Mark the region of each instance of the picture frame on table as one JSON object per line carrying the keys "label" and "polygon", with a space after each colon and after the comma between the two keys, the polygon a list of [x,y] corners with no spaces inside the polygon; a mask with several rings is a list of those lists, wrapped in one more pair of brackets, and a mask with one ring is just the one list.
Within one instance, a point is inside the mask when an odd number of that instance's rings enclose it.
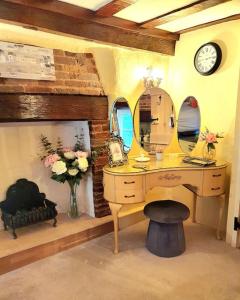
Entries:
{"label": "picture frame on table", "polygon": [[124,150],[124,146],[122,138],[118,136],[114,136],[112,135],[108,141],[107,143],[108,153],[108,163],[110,167],[120,166],[125,164],[128,160],[127,155]]}

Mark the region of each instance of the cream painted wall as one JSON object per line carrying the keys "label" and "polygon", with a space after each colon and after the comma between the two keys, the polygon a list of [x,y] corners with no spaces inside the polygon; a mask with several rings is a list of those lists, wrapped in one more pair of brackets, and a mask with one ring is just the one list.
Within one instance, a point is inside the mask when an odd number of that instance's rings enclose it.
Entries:
{"label": "cream painted wall", "polygon": [[[239,77],[240,57],[239,55],[240,51],[240,20],[236,20],[201,29],[181,35],[180,39],[177,43],[175,56],[171,59],[170,64],[168,82],[166,87],[173,99],[178,114],[182,101],[189,95],[195,96],[199,103],[201,114],[201,124],[203,130],[206,126],[213,131],[224,132],[224,137],[217,146],[217,157],[232,162],[232,158],[234,145],[234,135],[237,95]],[[222,47],[223,57],[220,68],[213,74],[209,76],[201,76],[194,68],[193,61],[196,50],[203,44],[210,41],[216,42]],[[218,206],[216,199],[204,199],[204,201],[198,201],[198,211],[197,220],[202,223],[212,226],[216,225]],[[202,143],[199,143],[195,153],[201,154]],[[172,151],[178,151],[178,147],[173,147]]]}

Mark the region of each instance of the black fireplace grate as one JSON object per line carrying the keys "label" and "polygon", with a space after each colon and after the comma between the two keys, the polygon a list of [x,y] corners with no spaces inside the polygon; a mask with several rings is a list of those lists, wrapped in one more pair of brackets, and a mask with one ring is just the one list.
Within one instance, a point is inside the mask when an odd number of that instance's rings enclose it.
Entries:
{"label": "black fireplace grate", "polygon": [[14,239],[17,238],[16,229],[21,227],[30,225],[44,221],[54,219],[53,226],[55,227],[57,222],[56,218],[57,214],[56,205],[55,203],[45,198],[45,194],[39,192],[38,186],[33,182],[29,181],[26,179],[19,179],[14,185],[10,186],[7,192],[6,200],[0,202],[0,207],[2,211],[2,215],[1,218],[4,224],[4,229],[7,230],[11,228]]}

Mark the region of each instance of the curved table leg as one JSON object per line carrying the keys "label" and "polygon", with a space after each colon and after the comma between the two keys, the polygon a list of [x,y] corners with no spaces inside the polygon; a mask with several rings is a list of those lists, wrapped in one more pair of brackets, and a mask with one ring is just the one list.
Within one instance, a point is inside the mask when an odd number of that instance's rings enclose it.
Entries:
{"label": "curved table leg", "polygon": [[223,219],[223,214],[225,206],[225,194],[224,194],[220,196],[219,195],[220,204],[219,215],[217,229],[216,235],[218,240],[222,239],[221,234],[221,227]]}
{"label": "curved table leg", "polygon": [[197,194],[193,193],[193,209],[192,222],[195,223],[196,223],[196,212],[197,198],[198,197]]}
{"label": "curved table leg", "polygon": [[113,203],[109,202],[109,206],[113,217],[114,227],[114,254],[117,254],[119,251],[119,243],[118,238],[119,224],[118,215],[120,210],[122,206],[121,204]]}

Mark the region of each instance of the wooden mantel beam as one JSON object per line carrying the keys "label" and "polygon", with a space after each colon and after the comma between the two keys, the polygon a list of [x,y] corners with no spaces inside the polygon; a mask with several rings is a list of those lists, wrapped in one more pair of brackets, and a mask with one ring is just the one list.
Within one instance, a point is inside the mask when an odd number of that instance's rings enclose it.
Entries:
{"label": "wooden mantel beam", "polygon": [[29,26],[40,29],[44,31],[84,38],[89,40],[93,40],[111,44],[146,50],[150,51],[159,52],[165,54],[173,55],[175,48],[175,40],[168,40],[154,35],[148,35],[148,32],[142,30],[138,30],[133,27],[130,29],[112,26],[107,24],[102,24],[87,18],[76,18],[46,10],[28,6],[11,2],[12,1],[0,1],[0,21],[25,26]]}
{"label": "wooden mantel beam", "polygon": [[222,3],[230,1],[231,0],[200,0],[195,2],[177,9],[147,21],[142,23],[140,26],[144,28],[153,28],[162,24],[164,24],[190,15],[204,10]]}
{"label": "wooden mantel beam", "polygon": [[103,17],[108,17],[113,16],[113,15],[127,7],[136,2],[136,0],[112,0],[112,1],[103,6],[96,11],[96,15]]}

